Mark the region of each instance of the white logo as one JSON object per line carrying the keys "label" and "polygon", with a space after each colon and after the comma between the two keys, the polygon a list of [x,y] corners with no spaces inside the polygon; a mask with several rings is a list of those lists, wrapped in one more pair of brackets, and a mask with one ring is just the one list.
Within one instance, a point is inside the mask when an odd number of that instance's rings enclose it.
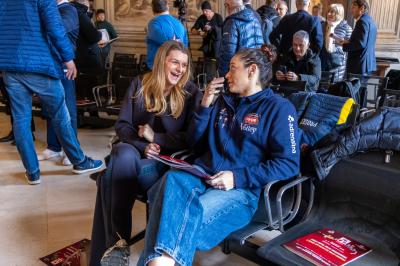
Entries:
{"label": "white logo", "polygon": [[316,122],[306,119],[303,118],[300,123],[300,125],[303,125],[313,127],[317,127],[318,123],[319,122]]}
{"label": "white logo", "polygon": [[288,117],[289,126],[290,138],[292,153],[295,154],[296,154],[296,145],[294,125],[293,123],[295,120],[290,114]]}
{"label": "white logo", "polygon": [[249,133],[254,134],[257,130],[257,128],[249,125],[247,124],[241,123],[240,126],[241,130],[244,131],[251,132]]}

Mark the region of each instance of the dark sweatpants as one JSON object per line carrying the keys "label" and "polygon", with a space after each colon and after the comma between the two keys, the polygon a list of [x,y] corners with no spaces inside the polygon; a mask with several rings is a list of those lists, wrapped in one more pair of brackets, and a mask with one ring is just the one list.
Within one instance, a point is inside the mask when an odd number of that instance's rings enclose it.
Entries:
{"label": "dark sweatpants", "polygon": [[100,260],[106,249],[114,245],[119,240],[118,233],[124,240],[129,240],[131,236],[132,221],[131,214],[134,202],[138,193],[143,194],[169,169],[165,165],[154,160],[146,159],[142,159],[138,150],[130,144],[122,143],[118,143],[112,149],[110,162],[107,168],[106,173],[101,176],[97,183],[97,190],[96,203],[93,222],[90,266],[100,265]]}

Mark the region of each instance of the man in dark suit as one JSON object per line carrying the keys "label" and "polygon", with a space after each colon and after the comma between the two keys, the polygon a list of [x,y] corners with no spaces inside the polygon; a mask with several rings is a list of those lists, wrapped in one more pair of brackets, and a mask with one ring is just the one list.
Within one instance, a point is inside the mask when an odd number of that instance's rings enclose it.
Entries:
{"label": "man in dark suit", "polygon": [[372,18],[368,14],[369,6],[367,0],[353,0],[351,10],[353,18],[357,21],[349,41],[339,39],[337,42],[343,45],[343,51],[348,52],[347,65],[347,73],[360,74],[372,74],[376,69],[375,47],[377,32],[376,26]]}
{"label": "man in dark suit", "polygon": [[297,12],[293,14],[283,17],[280,22],[277,26],[271,33],[269,38],[270,38],[271,43],[275,45],[278,49],[279,53],[287,51],[291,48],[291,45],[294,33],[298,32],[300,30],[304,30],[309,34],[310,38],[310,47],[314,53],[318,54],[322,48],[323,42],[323,37],[321,24],[318,18],[311,16],[307,11],[310,4],[310,0],[296,0]]}

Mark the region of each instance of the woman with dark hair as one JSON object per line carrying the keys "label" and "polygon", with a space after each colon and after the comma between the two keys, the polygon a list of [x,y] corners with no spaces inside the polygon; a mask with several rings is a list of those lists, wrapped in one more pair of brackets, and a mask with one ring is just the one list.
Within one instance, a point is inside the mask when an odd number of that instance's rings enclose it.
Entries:
{"label": "woman with dark hair", "polygon": [[[132,223],[131,214],[133,205],[138,194],[144,194],[167,169],[163,164],[151,159],[147,159],[150,155],[169,154],[188,147],[186,140],[186,131],[195,109],[200,102],[202,95],[196,85],[189,81],[190,73],[189,52],[182,43],[175,41],[168,41],[161,46],[156,55],[153,70],[140,78],[134,79],[127,93],[115,126],[116,132],[121,142],[113,146],[108,167],[98,181],[98,189],[92,235],[92,248],[90,265],[103,265],[128,265],[129,248],[125,241],[130,239]],[[118,255],[122,264],[115,264],[114,257]]]}
{"label": "woman with dark hair", "polygon": [[295,109],[289,101],[275,94],[267,86],[270,80],[271,64],[260,49],[245,49],[236,54],[230,62],[230,70],[226,75],[230,92],[219,96],[214,103],[218,88],[223,86],[224,78],[216,78],[207,86],[200,106],[195,113],[188,130],[188,135],[196,152],[202,151],[202,154],[194,163],[212,177],[205,180],[183,171],[173,170],[166,173],[161,180],[152,187],[148,194],[151,204],[151,216],[146,229],[145,248],[137,265],[191,265],[196,250],[207,250],[213,248],[232,232],[241,228],[249,223],[257,208],[261,188],[270,181],[290,178],[299,173],[299,157],[297,119]]}
{"label": "woman with dark hair", "polygon": [[337,38],[349,40],[352,33],[352,29],[344,19],[344,9],[343,5],[339,4],[331,4],[328,9],[326,20],[323,24],[324,40],[324,44],[320,54],[321,62],[321,67],[322,71],[330,71],[335,70],[335,81],[339,81],[343,79],[345,74],[346,66],[347,53],[343,51],[343,47],[335,43],[334,38],[330,37],[334,34],[336,39]]}

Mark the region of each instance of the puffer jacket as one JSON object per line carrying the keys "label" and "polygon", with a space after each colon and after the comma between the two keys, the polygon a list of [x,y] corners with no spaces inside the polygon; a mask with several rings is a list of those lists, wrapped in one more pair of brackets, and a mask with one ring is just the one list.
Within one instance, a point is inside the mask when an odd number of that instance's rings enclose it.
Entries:
{"label": "puffer jacket", "polygon": [[306,91],[317,91],[321,77],[321,64],[319,56],[310,49],[309,48],[307,52],[301,60],[297,61],[295,56],[292,50],[285,54],[279,58],[277,63],[278,67],[285,66],[287,71],[291,71],[300,76],[300,81],[306,81]]}
{"label": "puffer jacket", "polygon": [[220,76],[225,76],[229,69],[229,64],[232,57],[242,48],[260,48],[263,43],[263,36],[260,23],[259,23],[252,10],[246,8],[227,17],[224,22],[223,29],[223,33],[219,56],[218,58],[219,62],[219,72]]}
{"label": "puffer jacket", "polygon": [[[341,45],[334,44],[335,48],[335,51],[331,53],[326,50],[325,43],[325,38],[324,40],[324,44],[320,54],[322,71],[330,71],[335,69],[335,81],[339,81],[343,80],[345,74],[346,68],[347,53],[343,51],[343,49]],[[350,25],[343,19],[334,29],[334,34],[342,39],[349,40],[352,33],[352,29]],[[326,23],[323,24],[324,38],[327,33],[326,30]]]}
{"label": "puffer jacket", "polygon": [[62,69],[63,63],[74,59],[74,51],[72,46],[67,37],[55,0],[8,0],[0,2],[0,70],[8,71],[36,73],[60,79],[65,77]]}
{"label": "puffer jacket", "polygon": [[314,93],[300,92],[291,94],[288,98],[295,107],[299,118],[299,125],[301,136],[300,144],[312,147],[313,146],[324,137],[330,133],[335,127],[339,128],[345,124],[354,104],[354,100],[347,97],[342,97],[321,93]]}
{"label": "puffer jacket", "polygon": [[374,116],[364,120],[358,125],[345,132],[335,143],[313,151],[311,156],[318,178],[322,180],[327,176],[334,165],[342,159],[346,158],[357,152],[367,151],[372,149],[391,150],[400,151],[400,110],[397,108],[384,107],[377,112]]}

